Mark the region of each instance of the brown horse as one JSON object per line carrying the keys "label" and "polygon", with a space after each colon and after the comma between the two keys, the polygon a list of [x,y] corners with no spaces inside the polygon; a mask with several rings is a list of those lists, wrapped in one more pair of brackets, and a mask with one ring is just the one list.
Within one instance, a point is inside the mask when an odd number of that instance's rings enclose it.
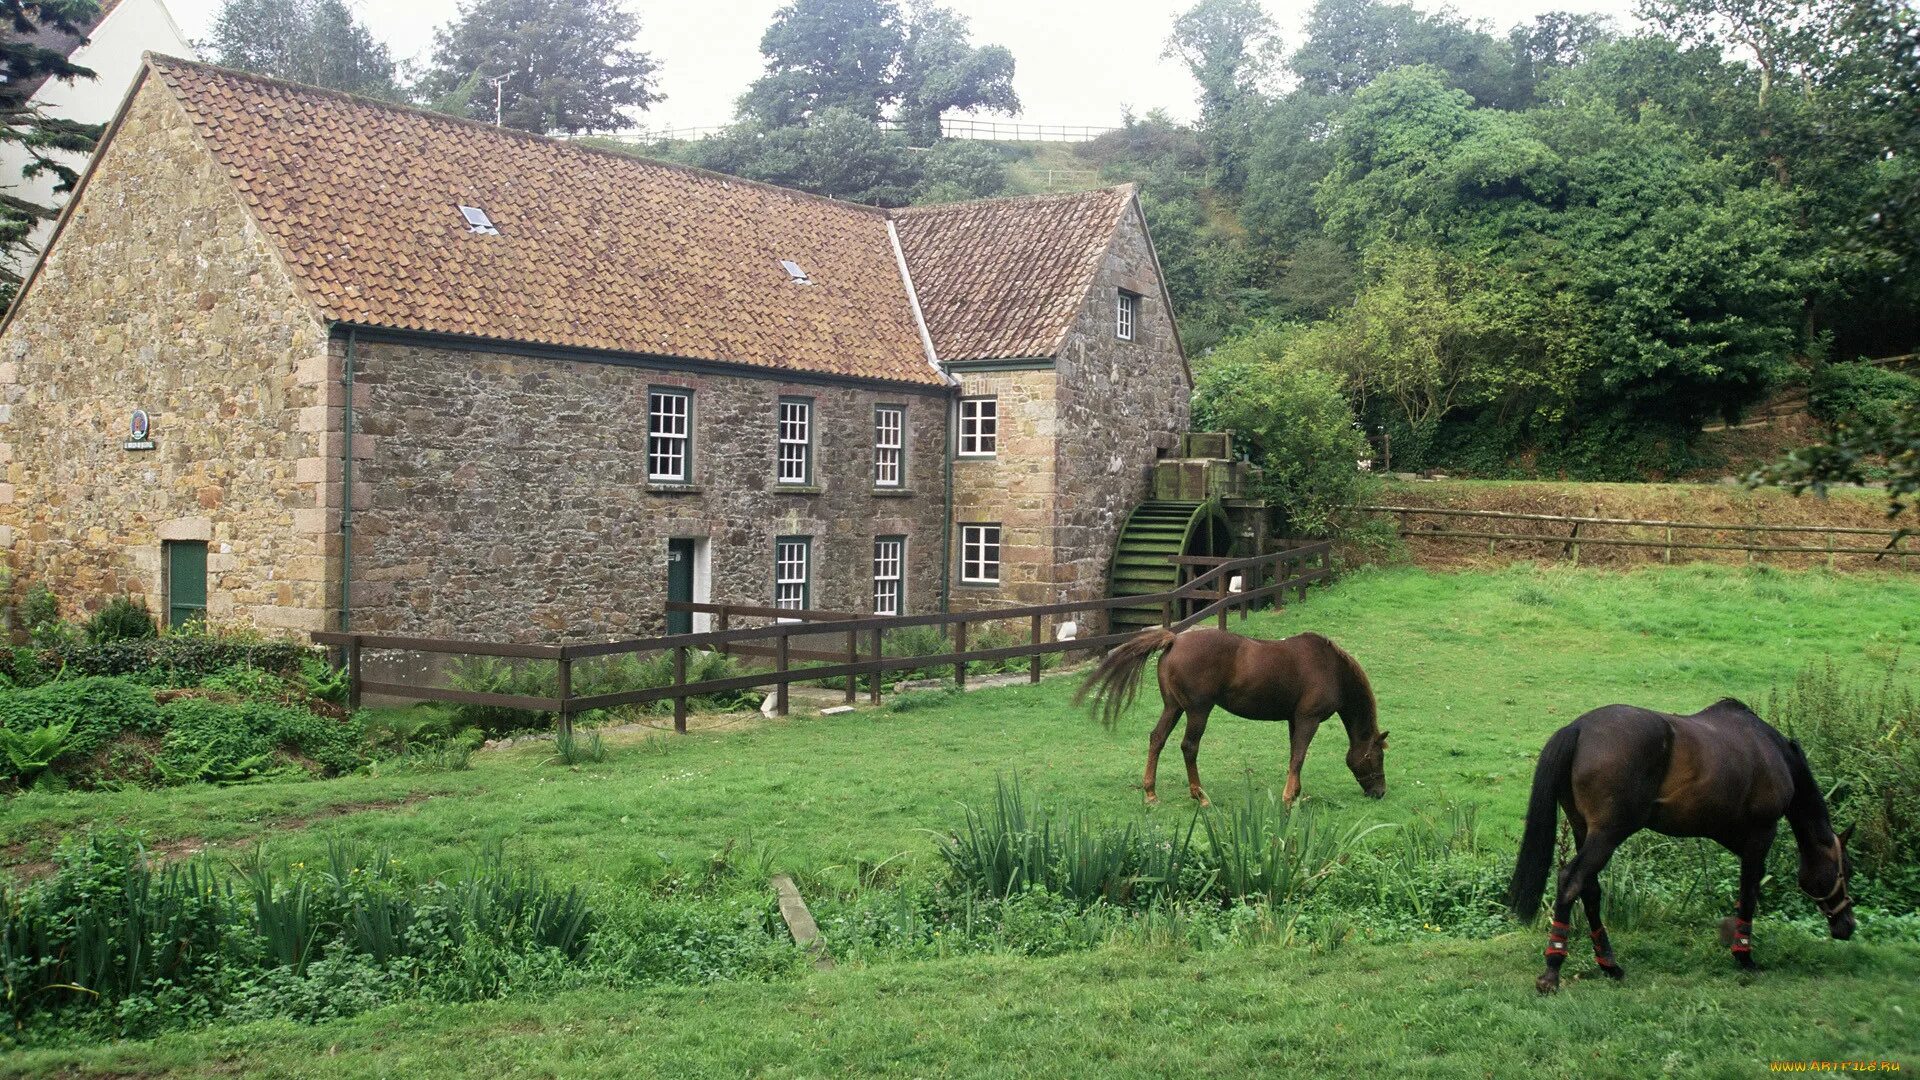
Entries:
{"label": "brown horse", "polygon": [[1845,844],[1851,832],[1835,835],[1823,797],[1801,749],[1735,699],[1725,699],[1694,715],[1676,716],[1618,704],[1588,712],[1550,737],[1538,760],[1509,902],[1521,919],[1531,920],[1538,910],[1554,848],[1556,804],[1565,810],[1577,851],[1560,872],[1546,954],[1547,969],[1536,981],[1541,993],[1555,991],[1566,952],[1572,903],[1583,900],[1598,966],[1609,978],[1623,978],[1623,969],[1614,961],[1601,916],[1600,872],[1620,844],[1643,827],[1671,836],[1711,838],[1742,860],[1736,915],[1722,923],[1722,936],[1741,968],[1752,969],[1751,926],[1768,853],[1783,815],[1794,834],[1800,852],[1799,886],[1816,901],[1835,939],[1847,940],[1855,929]]}
{"label": "brown horse", "polygon": [[1193,630],[1179,634],[1155,627],[1114,648],[1078,690],[1076,704],[1092,693],[1101,722],[1110,728],[1135,697],[1142,669],[1154,653],[1166,650],[1157,670],[1164,710],[1151,734],[1143,784],[1148,804],[1158,802],[1155,790],[1158,758],[1175,721],[1184,712],[1187,720],[1182,745],[1191,797],[1207,805],[1197,770],[1197,751],[1212,709],[1218,705],[1237,716],[1266,721],[1287,720],[1291,732],[1291,758],[1283,797],[1290,805],[1299,796],[1301,767],[1314,734],[1327,717],[1338,712],[1349,736],[1348,766],[1366,794],[1377,799],[1385,793],[1384,756],[1388,733],[1377,729],[1375,700],[1365,673],[1352,657],[1322,635],[1307,633],[1280,641],[1256,640],[1217,630]]}

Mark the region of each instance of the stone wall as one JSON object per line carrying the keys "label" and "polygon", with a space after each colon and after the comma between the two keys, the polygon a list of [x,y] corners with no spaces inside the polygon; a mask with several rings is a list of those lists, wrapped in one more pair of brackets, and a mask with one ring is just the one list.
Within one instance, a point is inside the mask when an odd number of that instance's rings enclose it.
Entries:
{"label": "stone wall", "polygon": [[[1056,531],[1053,556],[1057,588],[1065,600],[1105,594],[1112,550],[1129,512],[1149,495],[1151,469],[1156,458],[1176,452],[1180,436],[1188,430],[1191,382],[1177,344],[1172,316],[1164,301],[1143,222],[1135,211],[1125,214],[1059,359]],[[1115,331],[1117,291],[1123,289],[1139,295],[1134,339],[1122,342]]]}
{"label": "stone wall", "polygon": [[[951,580],[954,611],[1056,602],[1054,563],[1056,476],[1056,373],[1051,370],[961,372],[962,397],[996,397],[998,410],[998,452],[991,458],[955,457]],[[965,585],[961,580],[961,526],[970,523],[998,523],[1002,525],[1001,573],[999,585]]]}
{"label": "stone wall", "polygon": [[[209,621],[288,630],[319,629],[328,597],[324,499],[312,463],[324,458],[332,392],[324,376],[325,334],[172,97],[151,79],[137,96],[36,280],[0,337],[0,456],[7,479],[0,487],[0,541],[14,569],[14,591],[44,581],[62,598],[67,615],[81,615],[118,593],[144,597],[157,616],[163,611],[162,540],[207,540]],[[126,450],[129,416],[138,407],[151,414],[154,450]]]}
{"label": "stone wall", "polygon": [[[907,536],[907,608],[914,613],[938,610],[946,396],[916,393],[362,341],[356,347],[356,385],[368,395],[356,423],[353,626],[371,631],[540,641],[663,633],[669,537],[709,541],[712,600],[771,605],[775,537],[811,536],[813,608],[870,612],[872,540],[879,535]],[[647,481],[645,439],[648,388],[671,385],[694,391],[694,472],[690,490],[670,490]],[[775,404],[781,395],[814,399],[815,484],[803,494],[775,490]],[[876,404],[902,404],[908,412],[907,491],[878,495],[872,483],[872,411]]]}

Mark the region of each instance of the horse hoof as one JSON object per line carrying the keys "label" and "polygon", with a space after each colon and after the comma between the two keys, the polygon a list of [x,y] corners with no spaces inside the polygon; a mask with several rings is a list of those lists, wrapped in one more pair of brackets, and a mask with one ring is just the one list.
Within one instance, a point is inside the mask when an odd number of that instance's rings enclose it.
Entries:
{"label": "horse hoof", "polygon": [[1617,964],[1604,964],[1598,965],[1601,972],[1608,978],[1617,981],[1624,980],[1625,976],[1624,969]]}
{"label": "horse hoof", "polygon": [[1152,792],[1147,792],[1144,799],[1146,806],[1155,806],[1159,805],[1160,801],[1157,795]]}
{"label": "horse hoof", "polygon": [[1536,981],[1536,990],[1542,994],[1550,994],[1558,991],[1560,980],[1558,974],[1553,971],[1541,974]]}
{"label": "horse hoof", "polygon": [[1197,791],[1192,793],[1192,798],[1198,802],[1201,807],[1209,807],[1211,804],[1210,800],[1204,791]]}

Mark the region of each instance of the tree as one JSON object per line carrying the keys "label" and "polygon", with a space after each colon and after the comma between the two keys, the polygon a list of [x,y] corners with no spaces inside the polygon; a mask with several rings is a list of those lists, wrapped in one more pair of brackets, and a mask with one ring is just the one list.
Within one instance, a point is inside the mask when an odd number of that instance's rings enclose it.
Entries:
{"label": "tree", "polygon": [[[19,147],[28,160],[21,170],[24,179],[49,174],[56,178],[55,193],[67,193],[77,184],[79,174],[68,155],[90,155],[103,131],[100,125],[81,124],[47,115],[31,103],[32,94],[49,78],[68,82],[94,78],[94,71],[69,61],[67,52],[40,44],[50,37],[63,36],[71,40],[85,40],[86,31],[100,15],[97,0],[0,0],[0,68],[6,80],[0,87],[0,141]],[[57,217],[57,208],[27,200],[9,190],[0,192],[0,245],[8,257],[0,266],[0,308],[10,304],[21,280],[13,265],[30,260],[29,240],[37,224]]]}
{"label": "tree", "polygon": [[1510,92],[1501,105],[1511,108],[1523,108],[1533,103],[1541,85],[1556,73],[1571,70],[1586,62],[1597,47],[1616,38],[1611,22],[1604,16],[1556,11],[1540,14],[1530,23],[1516,25],[1508,32],[1507,45],[1513,63]]}
{"label": "tree", "polygon": [[1391,4],[1370,0],[1318,0],[1308,15],[1305,41],[1286,63],[1308,93],[1350,95],[1393,68],[1427,64],[1445,73],[1446,80],[1482,104],[1510,98],[1511,63],[1497,40],[1448,12],[1430,15],[1407,3]]}
{"label": "tree", "polygon": [[1236,122],[1273,68],[1278,45],[1274,24],[1257,0],[1202,0],[1177,18],[1163,49],[1163,57],[1179,58],[1200,87],[1200,127],[1215,165],[1232,169],[1237,155],[1234,150],[1247,142],[1244,123]]}
{"label": "tree", "polygon": [[1357,463],[1370,457],[1369,448],[1340,389],[1340,377],[1303,360],[1289,348],[1299,328],[1267,323],[1222,343],[1197,361],[1192,419],[1197,430],[1232,431],[1236,442],[1262,470],[1263,494],[1283,510],[1289,531],[1296,535],[1326,535],[1343,508],[1357,502],[1363,479]]}
{"label": "tree", "polygon": [[1920,408],[1908,407],[1902,415],[1882,425],[1842,428],[1830,442],[1793,452],[1777,462],[1746,477],[1748,486],[1777,485],[1797,494],[1810,491],[1823,497],[1831,486],[1864,484],[1879,479],[1887,485],[1889,517],[1902,514],[1920,491]]}
{"label": "tree", "polygon": [[826,196],[882,206],[906,206],[921,178],[913,156],[900,137],[881,130],[863,115],[851,109],[833,108],[820,112],[804,127],[766,127],[750,123],[737,124],[720,137],[699,143],[699,163],[711,169]]}
{"label": "tree", "polygon": [[1012,115],[1020,112],[1020,104],[1012,85],[1015,63],[1011,52],[1002,46],[973,47],[967,19],[948,9],[917,2],[911,11],[895,81],[901,126],[914,146],[931,146],[941,138],[941,116],[947,111],[984,110]]}
{"label": "tree", "polygon": [[218,64],[288,80],[364,95],[397,100],[404,97],[390,50],[357,21],[345,0],[226,0],[216,16],[210,37],[198,45]]}
{"label": "tree", "polygon": [[461,6],[455,21],[437,31],[432,66],[421,87],[429,95],[448,95],[471,118],[492,121],[495,117],[495,95],[472,91],[475,79],[504,79],[499,96],[499,119],[504,125],[538,133],[613,130],[626,126],[631,120],[628,110],[645,108],[660,98],[654,85],[655,60],[634,46],[641,24],[615,0],[471,0]]}
{"label": "tree", "polygon": [[779,10],[760,42],[768,70],[739,101],[739,116],[764,128],[800,126],[827,110],[841,110],[877,123],[895,104],[902,127],[915,145],[930,146],[941,137],[941,114],[950,110],[984,109],[1012,114],[1021,108],[1012,86],[1014,59],[1005,47],[972,45],[968,20],[950,9],[916,2],[904,16],[896,0],[795,0]]}

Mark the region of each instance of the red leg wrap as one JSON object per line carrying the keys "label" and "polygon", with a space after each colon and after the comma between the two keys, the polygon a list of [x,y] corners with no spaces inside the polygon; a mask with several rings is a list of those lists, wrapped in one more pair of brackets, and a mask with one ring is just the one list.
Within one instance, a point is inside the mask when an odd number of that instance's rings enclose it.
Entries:
{"label": "red leg wrap", "polygon": [[1564,958],[1568,953],[1567,944],[1570,926],[1566,923],[1554,919],[1550,925],[1549,939],[1545,952],[1545,956],[1550,959],[1557,957]]}
{"label": "red leg wrap", "polygon": [[1590,931],[1590,936],[1592,940],[1596,962],[1603,968],[1611,968],[1616,966],[1612,956],[1609,939],[1604,929]]}
{"label": "red leg wrap", "polygon": [[1734,927],[1734,936],[1730,951],[1736,954],[1747,954],[1751,952],[1752,923],[1747,920],[1736,919]]}

